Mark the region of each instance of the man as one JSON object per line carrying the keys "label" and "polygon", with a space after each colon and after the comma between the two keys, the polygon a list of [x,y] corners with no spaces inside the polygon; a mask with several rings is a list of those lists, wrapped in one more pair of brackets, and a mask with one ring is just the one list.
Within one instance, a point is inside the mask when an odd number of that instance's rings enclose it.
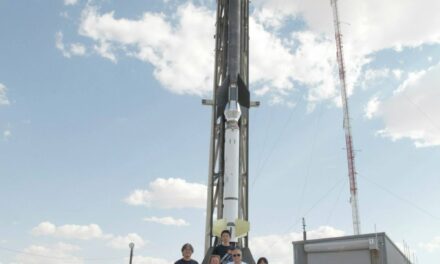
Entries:
{"label": "man", "polygon": [[183,245],[181,250],[183,258],[175,262],[174,264],[198,264],[198,262],[192,259],[191,258],[192,253],[193,255],[194,250],[191,244],[187,243]]}
{"label": "man", "polygon": [[225,257],[225,256],[228,252],[228,251],[231,247],[230,243],[231,235],[230,231],[228,230],[223,230],[221,233],[221,244],[215,247],[212,254],[215,255],[219,255],[222,263],[225,261],[222,261],[227,258],[229,257],[227,255],[226,258]]}
{"label": "man", "polygon": [[247,264],[244,262],[242,262],[242,252],[240,248],[234,248],[232,251],[232,255],[233,261],[227,264]]}

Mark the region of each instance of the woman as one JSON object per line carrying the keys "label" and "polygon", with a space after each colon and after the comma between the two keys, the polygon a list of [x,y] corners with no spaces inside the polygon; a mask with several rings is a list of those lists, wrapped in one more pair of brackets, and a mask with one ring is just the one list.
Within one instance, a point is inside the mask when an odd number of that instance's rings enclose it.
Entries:
{"label": "woman", "polygon": [[187,243],[183,245],[181,250],[183,258],[178,260],[173,264],[198,264],[198,262],[192,259],[191,256],[193,254],[194,250],[192,245],[188,243]]}
{"label": "woman", "polygon": [[257,262],[257,264],[268,264],[268,260],[264,257],[260,257]]}

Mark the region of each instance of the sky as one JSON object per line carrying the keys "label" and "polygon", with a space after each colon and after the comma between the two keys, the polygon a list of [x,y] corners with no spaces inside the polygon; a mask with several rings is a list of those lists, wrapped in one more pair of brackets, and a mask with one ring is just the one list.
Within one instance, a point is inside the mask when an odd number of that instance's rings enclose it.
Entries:
{"label": "sky", "polygon": [[[135,264],[169,264],[181,257],[180,248],[187,241],[195,246],[194,259],[202,261],[203,255],[211,109],[201,104],[202,98],[212,98],[213,59],[216,4],[214,0],[25,0],[0,0],[0,264],[102,263],[111,264],[127,263],[130,242],[135,242]],[[270,0],[253,0],[250,6],[250,87],[252,100],[261,101],[261,106],[250,110],[250,247],[255,257],[265,256],[274,264],[293,263],[292,241],[302,239],[301,217],[305,217],[309,238],[333,237],[353,234],[336,52],[330,1]],[[338,0],[344,47],[350,111],[358,177],[360,219],[362,233],[384,232],[402,249],[408,247],[415,263],[440,263],[440,257],[440,103],[440,15],[440,2],[436,0],[396,0],[384,1]]]}

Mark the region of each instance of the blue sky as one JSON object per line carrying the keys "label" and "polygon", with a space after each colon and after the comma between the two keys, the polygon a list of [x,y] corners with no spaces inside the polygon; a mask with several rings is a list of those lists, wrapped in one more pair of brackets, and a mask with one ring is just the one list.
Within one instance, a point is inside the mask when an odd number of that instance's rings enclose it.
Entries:
{"label": "blue sky", "polygon": [[[195,244],[195,259],[202,260],[210,123],[210,108],[201,105],[201,98],[210,98],[212,87],[215,1],[140,0],[122,1],[55,0],[51,1],[0,1],[0,264],[79,263],[125,263],[130,240],[135,242],[136,263],[169,264],[180,257],[179,249],[185,241]],[[267,256],[272,263],[292,263],[291,241],[301,239],[301,217],[305,217],[311,238],[352,234],[349,192],[332,19],[329,1],[254,0],[251,5],[250,38],[250,71],[252,98],[263,103],[259,108],[250,110],[250,195],[251,247],[255,256]],[[352,125],[358,175],[359,201],[362,232],[384,231],[400,246],[406,243],[417,258],[417,263],[438,263],[440,259],[440,211],[439,207],[440,113],[440,43],[438,1],[353,1],[339,0],[349,88]]]}

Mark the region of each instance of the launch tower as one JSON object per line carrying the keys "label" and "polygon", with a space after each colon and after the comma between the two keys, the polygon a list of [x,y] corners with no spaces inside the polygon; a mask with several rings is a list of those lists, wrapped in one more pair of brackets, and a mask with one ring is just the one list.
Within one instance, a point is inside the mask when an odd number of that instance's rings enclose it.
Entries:
{"label": "launch tower", "polygon": [[[251,101],[248,87],[249,77],[249,0],[217,0],[217,9],[215,43],[215,56],[213,94],[213,99],[203,99],[203,104],[212,106],[211,137],[209,155],[208,190],[205,238],[205,255],[209,256],[213,248],[218,244],[221,231],[226,229],[231,232],[231,241],[241,247],[243,252],[243,261],[249,264],[255,263],[248,247],[249,216],[248,205],[248,188],[249,184],[248,157],[249,108],[259,104]],[[207,263],[206,256],[203,263]]]}

